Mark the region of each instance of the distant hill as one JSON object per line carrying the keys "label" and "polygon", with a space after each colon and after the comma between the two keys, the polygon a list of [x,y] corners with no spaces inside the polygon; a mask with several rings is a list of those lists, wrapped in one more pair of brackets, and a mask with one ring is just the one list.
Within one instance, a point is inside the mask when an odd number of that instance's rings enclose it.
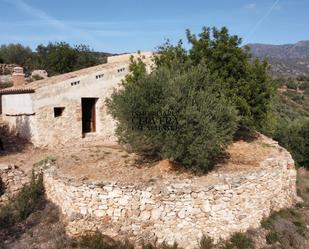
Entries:
{"label": "distant hill", "polygon": [[274,73],[292,76],[299,75],[309,75],[309,41],[301,41],[294,44],[277,45],[261,44],[248,44],[251,49],[252,54],[256,57],[264,59],[268,59],[271,64],[273,68]]}

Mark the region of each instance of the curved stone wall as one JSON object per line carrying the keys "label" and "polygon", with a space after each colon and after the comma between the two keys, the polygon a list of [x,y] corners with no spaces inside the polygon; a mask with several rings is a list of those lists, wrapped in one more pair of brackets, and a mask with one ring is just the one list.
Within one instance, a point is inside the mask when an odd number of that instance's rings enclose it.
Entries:
{"label": "curved stone wall", "polygon": [[216,181],[211,183],[205,183],[195,176],[191,179],[166,181],[151,183],[144,187],[137,183],[129,186],[124,186],[119,183],[103,182],[92,184],[59,177],[55,168],[48,169],[44,175],[44,182],[48,198],[53,202],[59,205],[67,221],[67,231],[72,235],[78,235],[86,231],[92,231],[99,230],[112,237],[125,237],[137,241],[142,238],[149,240],[157,238],[159,242],[173,243],[175,240],[181,246],[188,248],[195,247],[202,235],[206,234],[216,239],[225,238],[237,231],[244,231],[251,227],[258,227],[263,217],[269,215],[271,211],[292,206],[296,200],[296,172],[293,160],[288,152],[273,142],[273,146],[278,146],[278,153],[261,162],[260,166],[247,171],[226,173],[218,175]]}

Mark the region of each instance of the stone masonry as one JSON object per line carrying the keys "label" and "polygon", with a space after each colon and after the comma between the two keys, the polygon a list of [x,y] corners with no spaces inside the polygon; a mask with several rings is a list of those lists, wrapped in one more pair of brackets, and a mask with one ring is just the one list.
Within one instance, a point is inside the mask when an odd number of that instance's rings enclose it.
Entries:
{"label": "stone masonry", "polygon": [[0,206],[4,204],[12,197],[19,192],[19,191],[23,186],[24,185],[30,182],[30,177],[26,174],[25,174],[23,170],[20,169],[14,165],[10,164],[0,164]]}
{"label": "stone masonry", "polygon": [[75,180],[58,175],[56,165],[44,172],[44,181],[47,197],[60,207],[67,223],[67,232],[71,235],[79,235],[85,232],[98,230],[109,236],[117,238],[128,238],[136,242],[143,240],[152,241],[157,238],[159,242],[176,243],[185,248],[194,248],[203,234],[210,236],[216,240],[229,237],[232,233],[258,227],[263,217],[268,216],[271,211],[292,206],[296,201],[297,197],[296,190],[296,172],[293,159],[290,154],[275,142],[269,139],[269,144],[277,149],[278,153],[269,155],[267,159],[260,162],[260,166],[244,171],[236,171],[218,174],[216,183],[209,184],[202,182],[198,176],[183,181],[172,179],[159,182],[150,182],[145,187],[139,184],[127,185],[117,182],[103,182],[89,183]]}

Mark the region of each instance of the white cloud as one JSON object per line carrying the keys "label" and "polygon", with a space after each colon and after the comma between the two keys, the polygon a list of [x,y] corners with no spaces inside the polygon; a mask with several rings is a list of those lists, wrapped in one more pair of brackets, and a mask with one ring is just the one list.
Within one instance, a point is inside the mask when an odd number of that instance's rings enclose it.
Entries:
{"label": "white cloud", "polygon": [[255,3],[252,3],[245,5],[245,8],[249,10],[256,10],[257,9],[257,5]]}

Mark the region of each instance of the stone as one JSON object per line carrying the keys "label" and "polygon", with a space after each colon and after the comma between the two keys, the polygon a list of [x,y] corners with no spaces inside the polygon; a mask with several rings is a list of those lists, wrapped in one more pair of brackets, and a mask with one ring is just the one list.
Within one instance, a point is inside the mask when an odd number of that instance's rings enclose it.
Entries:
{"label": "stone", "polygon": [[215,190],[220,191],[228,190],[229,188],[229,186],[227,185],[215,185],[214,188]]}
{"label": "stone", "polygon": [[86,215],[88,213],[87,208],[88,207],[80,207],[80,212],[82,215]]}
{"label": "stone", "polygon": [[115,209],[113,214],[114,214],[115,217],[120,217],[121,215],[121,211],[123,211],[119,208]]}
{"label": "stone", "polygon": [[[182,182],[168,175],[151,183],[143,185],[139,182],[127,186],[122,183],[121,187],[114,182],[109,192],[108,190],[94,188],[96,193],[86,198],[83,193],[93,189],[90,184],[85,183],[81,184],[65,181],[60,177],[48,176],[44,181],[47,197],[62,209],[64,216],[68,216],[73,210],[81,214],[82,219],[74,219],[73,214],[68,226],[68,230],[78,234],[86,230],[93,231],[97,229],[109,236],[122,236],[121,233],[125,233],[131,239],[136,241],[142,238],[158,237],[158,241],[177,241],[182,248],[197,248],[197,243],[202,234],[207,234],[217,241],[222,237],[224,239],[230,237],[230,232],[244,231],[251,227],[257,227],[263,217],[268,216],[271,209],[287,208],[296,203],[295,169],[284,167],[290,158],[286,158],[285,149],[276,156],[275,167],[272,162],[265,161],[263,167],[256,167],[253,172],[241,172],[209,173],[216,181],[208,183],[207,176],[193,176],[189,182],[186,178]],[[83,215],[84,211],[80,208],[85,208],[87,215]],[[6,183],[10,180],[6,175]],[[86,206],[80,207],[80,202]],[[108,198],[99,198],[104,195]]]}
{"label": "stone", "polygon": [[115,198],[123,196],[122,195],[122,191],[120,190],[114,189],[113,191],[109,192],[108,193],[108,197],[111,198]]}
{"label": "stone", "polygon": [[31,74],[31,77],[36,79],[38,78],[43,79],[48,78],[48,74],[46,70],[33,70]]}
{"label": "stone", "polygon": [[123,197],[119,199],[118,202],[119,204],[124,206],[128,204],[129,203],[128,198]]}
{"label": "stone", "polygon": [[183,209],[177,213],[177,216],[182,219],[185,218],[185,213],[186,213],[185,209]]}
{"label": "stone", "polygon": [[11,169],[11,165],[10,164],[6,164],[2,163],[0,165],[0,171],[8,170]]}
{"label": "stone", "polygon": [[94,213],[94,215],[98,217],[102,217],[106,215],[106,212],[103,210],[95,210]]}
{"label": "stone", "polygon": [[141,219],[144,220],[149,220],[149,219],[151,215],[149,211],[142,211],[140,215]]}
{"label": "stone", "polygon": [[158,208],[151,211],[151,218],[155,220],[159,219],[161,215],[162,211],[162,210]]}
{"label": "stone", "polygon": [[203,202],[201,208],[203,212],[210,212],[211,210],[210,204],[208,200],[207,200]]}

